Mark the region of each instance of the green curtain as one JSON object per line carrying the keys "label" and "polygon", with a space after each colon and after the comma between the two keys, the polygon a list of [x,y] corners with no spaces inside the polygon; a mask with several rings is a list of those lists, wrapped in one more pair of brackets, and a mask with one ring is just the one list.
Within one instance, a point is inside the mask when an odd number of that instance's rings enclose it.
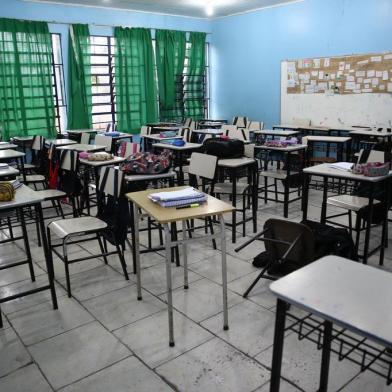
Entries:
{"label": "green curtain", "polygon": [[204,118],[204,99],[205,77],[205,53],[206,33],[191,32],[189,37],[188,62],[188,71],[186,76],[184,89],[185,93],[185,116],[190,117],[196,120]]}
{"label": "green curtain", "polygon": [[15,136],[22,136],[41,135],[47,137],[54,137],[56,133],[55,120],[54,97],[52,82],[52,45],[47,23],[24,21],[0,18],[0,127],[4,141]]}
{"label": "green curtain", "polygon": [[88,25],[76,24],[72,24],[69,29],[68,58],[68,67],[69,71],[68,84],[68,104],[67,129],[92,129],[92,85],[91,81],[90,44],[90,37]]}
{"label": "green curtain", "polygon": [[118,130],[123,132],[134,133],[132,134],[140,133],[141,126],[147,123],[157,121],[157,94],[156,83],[154,75],[154,60],[151,33],[150,29],[138,28],[126,28],[116,27],[114,33],[116,41],[115,69],[116,87],[116,109]]}
{"label": "green curtain", "polygon": [[156,42],[156,56],[158,83],[159,91],[160,115],[160,119],[166,121],[177,120],[181,120],[184,114],[183,101],[183,73],[185,60],[186,46],[186,33],[181,31],[161,30],[157,30],[155,38]]}

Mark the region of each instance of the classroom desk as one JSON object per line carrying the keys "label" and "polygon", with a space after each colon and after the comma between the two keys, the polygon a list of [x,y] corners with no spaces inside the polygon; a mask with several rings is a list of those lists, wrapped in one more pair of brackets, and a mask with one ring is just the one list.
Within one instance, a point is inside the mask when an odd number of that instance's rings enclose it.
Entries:
{"label": "classroom desk", "polygon": [[0,153],[0,162],[8,162],[13,160],[17,160],[19,163],[18,165],[20,170],[22,173],[23,181],[27,180],[26,179],[26,174],[24,168],[24,161],[25,153],[19,151],[11,150],[1,150]]}
{"label": "classroom desk", "polygon": [[361,129],[357,128],[357,129],[349,132],[349,134],[352,138],[353,142],[352,141],[353,149],[354,150],[356,146],[359,151],[360,147],[360,143],[364,141],[367,143],[375,142],[380,139],[387,142],[392,142],[392,132],[388,132],[387,130],[383,129],[379,131],[372,129]]}
{"label": "classroom desk", "polygon": [[[174,336],[173,313],[172,292],[171,253],[171,248],[182,245],[183,255],[184,277],[184,289],[188,289],[187,250],[187,243],[196,242],[206,237],[213,238],[221,237],[221,247],[223,306],[223,329],[228,330],[227,279],[226,252],[225,224],[223,215],[232,211],[234,207],[222,201],[208,195],[207,198],[207,203],[195,208],[187,208],[178,210],[174,207],[168,208],[164,208],[148,199],[148,195],[152,193],[156,193],[157,189],[150,189],[145,191],[129,193],[126,195],[133,204],[134,217],[135,239],[134,246],[136,250],[137,288],[137,293],[138,300],[142,300],[140,260],[139,237],[139,208],[144,211],[158,223],[164,227],[165,239],[166,270],[167,290],[167,298],[169,325],[169,346],[173,347],[175,345]],[[206,236],[187,238],[186,221],[194,219],[210,217],[218,215],[220,224],[220,233]],[[171,240],[170,228],[170,224],[176,224],[176,222],[182,222],[182,238],[175,241]],[[173,191],[181,189],[181,187],[165,188],[165,191]]]}
{"label": "classroom desk", "polygon": [[[52,300],[53,308],[58,309],[57,300],[54,282],[54,278],[53,259],[48,247],[48,243],[46,235],[46,230],[43,216],[41,203],[43,200],[38,193],[25,185],[23,185],[16,190],[14,201],[0,202],[0,213],[16,212],[20,219],[22,235],[4,240],[0,241],[0,243],[5,243],[21,239],[23,239],[26,253],[26,260],[19,261],[0,267],[0,270],[14,267],[20,265],[28,264],[30,269],[31,280],[35,282],[35,278],[30,250],[28,235],[25,222],[23,209],[26,207],[31,207],[35,209],[36,217],[39,226],[48,275],[48,284],[43,286],[33,288],[27,291],[11,295],[0,299],[0,303],[10,301],[28,295],[37,293],[46,290],[50,290]],[[0,327],[2,327],[1,312],[0,313]]]}
{"label": "classroom desk", "polygon": [[[260,146],[256,145],[255,150],[278,152],[286,155],[286,170],[282,170],[278,169],[274,170],[268,170],[268,160],[265,161],[264,170],[259,172],[259,176],[260,175],[264,177],[264,199],[266,203],[268,200],[278,202],[282,202],[278,199],[268,199],[268,178],[280,179],[281,180],[286,180],[284,184],[283,202],[284,206],[284,217],[287,218],[288,216],[288,212],[289,204],[296,201],[300,199],[300,194],[296,199],[289,200],[290,189],[289,184],[289,179],[290,175],[294,174],[298,174],[298,171],[292,172],[290,163],[291,159],[291,154],[296,154],[302,151],[306,150],[307,146],[302,144],[292,145],[285,147],[277,147],[261,145]],[[276,193],[280,193],[276,189],[275,190]],[[304,159],[302,162],[304,163]]]}
{"label": "classroom desk", "polygon": [[86,202],[88,214],[90,214],[89,192],[88,188],[89,184],[89,171],[92,170],[94,174],[97,195],[98,195],[99,177],[100,168],[107,166],[114,166],[125,161],[125,158],[114,156],[113,159],[102,161],[91,161],[87,159],[79,159],[80,167],[86,167],[87,169],[82,172],[83,178],[84,187],[83,191]]}
{"label": "classroom desk", "polygon": [[202,147],[203,144],[186,142],[185,146],[175,146],[170,144],[162,143],[154,143],[152,148],[163,149],[167,149],[173,151],[178,162],[179,171],[178,180],[178,185],[184,185],[183,160],[183,156],[184,152],[188,153],[196,151]]}
{"label": "classroom desk", "polygon": [[[386,310],[384,299],[392,298],[392,274],[388,272],[360,264],[350,260],[335,256],[327,256],[280,279],[270,285],[270,289],[277,297],[277,307],[271,373],[270,392],[279,392],[282,357],[284,344],[286,314],[288,305],[292,305],[323,319],[324,323],[320,327],[323,331],[323,338],[321,342],[322,352],[321,369],[319,391],[326,392],[328,387],[329,368],[331,345],[333,340],[339,338],[339,333],[346,331],[359,335],[359,343],[365,343],[362,338],[367,339],[389,349],[392,345],[392,313]],[[342,328],[342,332],[336,331],[332,333],[333,323]],[[371,361],[368,356],[367,362]]]}
{"label": "classroom desk", "polygon": [[18,145],[6,142],[0,142],[0,150],[14,149],[18,147]]}
{"label": "classroom desk", "polygon": [[264,142],[262,141],[267,139],[267,137],[272,137],[272,139],[275,139],[276,137],[283,138],[296,137],[299,133],[299,131],[289,130],[284,130],[274,129],[272,130],[260,130],[250,131],[255,135],[256,139],[256,143],[262,143]]}
{"label": "classroom desk", "polygon": [[299,126],[287,124],[280,124],[273,126],[273,130],[277,129],[296,131],[300,128]]}
{"label": "classroom desk", "polygon": [[335,136],[326,136],[322,135],[318,136],[314,136],[310,135],[311,136],[305,136],[308,144],[307,158],[308,165],[313,155],[314,148],[313,147],[315,143],[319,143],[326,144],[327,146],[326,154],[326,158],[330,158],[330,144],[336,144],[337,148],[337,161],[344,161],[343,154],[345,151],[345,160],[350,162],[351,158],[351,137]]}
{"label": "classroom desk", "polygon": [[106,147],[97,145],[85,144],[76,143],[76,144],[69,145],[63,146],[58,147],[57,150],[63,151],[64,150],[70,150],[78,152],[94,152],[105,151]]}
{"label": "classroom desk", "polygon": [[298,129],[301,133],[315,135],[316,132],[324,134],[330,135],[332,129],[326,126],[321,126],[311,125],[309,126],[302,126],[298,127]]}
{"label": "classroom desk", "polygon": [[77,130],[66,130],[66,132],[68,135],[69,139],[71,139],[77,141],[78,143],[80,142],[82,133],[85,133],[94,134],[98,133],[98,130],[92,129],[79,129]]}
{"label": "classroom desk", "polygon": [[16,179],[20,172],[19,170],[11,166],[6,167],[8,168],[0,168],[0,179],[1,181],[12,180]]}
{"label": "classroom desk", "polygon": [[178,139],[183,139],[183,137],[178,135],[170,137],[161,137],[160,134],[154,134],[150,135],[145,135],[141,136],[143,140],[143,147],[144,151],[148,151],[149,150],[152,143],[155,142],[159,143],[161,141],[173,140]]}
{"label": "classroom desk", "polygon": [[45,139],[45,143],[46,147],[54,146],[56,148],[63,146],[72,145],[72,144],[76,144],[78,143],[74,140],[68,139]]}
{"label": "classroom desk", "polygon": [[232,227],[232,243],[236,243],[236,226],[244,222],[237,222],[237,218],[236,216],[237,212],[236,208],[237,202],[237,182],[238,174],[242,173],[245,168],[248,172],[248,182],[252,188],[252,210],[253,230],[255,234],[257,230],[257,211],[258,203],[257,190],[258,186],[257,181],[257,162],[255,158],[242,157],[244,158],[220,159],[218,161],[218,169],[224,170],[228,172],[232,186],[232,190],[231,194],[232,198],[232,204],[234,208],[232,212],[232,223],[230,224]]}
{"label": "classroom desk", "polygon": [[133,140],[133,139],[132,135],[127,133],[121,132],[120,131],[118,136],[105,135],[105,132],[98,132],[97,135],[100,135],[109,137],[112,139],[112,143],[110,151],[112,154],[116,154],[117,152],[117,145],[120,141],[128,139],[131,143]]}
{"label": "classroom desk", "polygon": [[223,126],[227,124],[227,121],[225,120],[212,120],[206,119],[204,120],[200,120],[198,124],[198,127],[201,129],[219,129]]}
{"label": "classroom desk", "polygon": [[191,131],[194,133],[202,135],[210,135],[213,137],[219,136],[223,135],[223,131],[221,129],[211,128],[207,128],[203,129],[198,129]]}
{"label": "classroom desk", "polygon": [[[325,223],[326,219],[328,188],[328,178],[338,179],[342,179],[350,181],[366,183],[369,187],[369,203],[366,226],[366,231],[364,249],[364,254],[360,257],[363,259],[363,263],[366,264],[370,253],[374,253],[374,250],[369,253],[370,232],[373,212],[375,193],[375,185],[384,183],[386,188],[386,200],[389,200],[391,189],[392,170],[388,175],[377,177],[369,177],[347,171],[334,168],[329,164],[324,163],[316,166],[308,167],[303,170],[304,176],[303,196],[302,201],[303,220],[307,219],[309,188],[310,177],[313,175],[323,178],[323,196],[320,221],[321,223]],[[383,231],[382,238],[385,238],[385,231],[387,226],[389,203],[385,203],[385,216],[383,226]],[[381,241],[380,252],[380,263],[381,265],[384,258],[385,245],[385,241]]]}
{"label": "classroom desk", "polygon": [[371,128],[369,127],[365,127],[361,128],[353,126],[347,126],[341,125],[343,126],[330,126],[331,132],[337,132],[337,136],[341,136],[341,133],[345,133],[345,134],[349,133],[353,131],[361,130],[371,130]]}

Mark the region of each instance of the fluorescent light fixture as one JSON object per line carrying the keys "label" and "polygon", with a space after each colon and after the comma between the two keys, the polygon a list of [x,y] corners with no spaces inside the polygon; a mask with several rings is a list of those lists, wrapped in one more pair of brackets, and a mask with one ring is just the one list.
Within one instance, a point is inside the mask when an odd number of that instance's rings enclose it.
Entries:
{"label": "fluorescent light fixture", "polygon": [[209,17],[213,15],[214,13],[214,9],[211,3],[207,3],[206,8],[206,15]]}

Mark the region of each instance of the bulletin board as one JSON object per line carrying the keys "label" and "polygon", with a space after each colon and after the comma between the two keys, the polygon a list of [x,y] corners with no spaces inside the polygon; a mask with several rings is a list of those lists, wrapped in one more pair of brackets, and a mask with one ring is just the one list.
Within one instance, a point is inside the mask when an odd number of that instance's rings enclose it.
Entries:
{"label": "bulletin board", "polygon": [[281,123],[289,123],[298,118],[310,120],[313,125],[336,126],[350,126],[354,125],[375,126],[392,126],[392,51],[387,53],[352,55],[333,57],[323,57],[310,59],[286,60],[281,62]]}
{"label": "bulletin board", "polygon": [[327,93],[342,94],[383,93],[392,93],[392,53],[384,53],[382,54],[356,55],[347,56],[306,59],[287,62],[287,94],[323,94]]}

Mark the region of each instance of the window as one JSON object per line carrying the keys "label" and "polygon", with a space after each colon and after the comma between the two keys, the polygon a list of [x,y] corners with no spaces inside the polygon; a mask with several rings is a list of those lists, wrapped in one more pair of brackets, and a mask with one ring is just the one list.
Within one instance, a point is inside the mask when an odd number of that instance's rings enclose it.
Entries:
{"label": "window", "polygon": [[66,104],[64,88],[64,70],[61,47],[61,34],[51,34],[52,42],[52,66],[53,70],[52,75],[53,86],[53,90],[55,106],[56,128],[59,134],[63,129],[65,132],[66,122],[66,118],[67,114],[66,109]]}
{"label": "window", "polygon": [[[116,123],[115,86],[115,41],[114,37],[104,36],[91,36],[91,67],[92,89],[92,121],[95,129],[106,129],[108,125]],[[177,102],[176,115],[175,120],[182,121],[184,114],[185,101],[190,98],[184,90],[184,81],[187,71],[187,55],[186,57],[184,71],[181,79],[179,77],[177,91]],[[207,42],[206,47],[206,69],[205,73],[202,93],[204,98],[205,106],[205,117],[208,118],[209,106],[209,46]],[[155,54],[155,40],[153,40],[153,48]],[[161,120],[165,120],[162,112]],[[189,43],[187,43],[187,50],[189,47]]]}
{"label": "window", "polygon": [[116,119],[115,114],[115,85],[114,56],[114,38],[103,36],[91,36],[91,66],[92,88],[92,121],[95,129],[106,129],[107,125],[115,123]]}

